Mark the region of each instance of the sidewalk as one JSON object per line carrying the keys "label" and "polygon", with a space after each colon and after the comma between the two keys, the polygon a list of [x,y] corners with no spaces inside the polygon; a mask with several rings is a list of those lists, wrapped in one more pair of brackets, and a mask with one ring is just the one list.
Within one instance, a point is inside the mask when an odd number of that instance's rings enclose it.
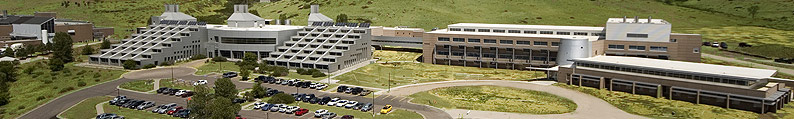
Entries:
{"label": "sidewalk", "polygon": [[108,102],[104,102],[100,103],[96,105],[95,106],[96,111],[97,115],[105,113],[104,112],[104,110],[103,105],[107,103]]}

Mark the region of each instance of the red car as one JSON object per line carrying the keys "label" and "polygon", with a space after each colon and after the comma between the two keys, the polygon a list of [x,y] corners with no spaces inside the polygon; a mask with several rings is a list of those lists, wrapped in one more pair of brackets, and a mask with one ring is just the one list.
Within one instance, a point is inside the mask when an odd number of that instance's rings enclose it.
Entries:
{"label": "red car", "polygon": [[350,115],[345,115],[340,118],[342,119],[354,119],[354,116]]}
{"label": "red car", "polygon": [[298,109],[295,113],[296,116],[301,116],[309,112],[309,110],[307,109],[302,108]]}
{"label": "red car", "polygon": [[177,107],[173,109],[168,111],[167,114],[170,115],[171,115],[178,111],[183,109],[183,107],[179,106],[177,106]]}

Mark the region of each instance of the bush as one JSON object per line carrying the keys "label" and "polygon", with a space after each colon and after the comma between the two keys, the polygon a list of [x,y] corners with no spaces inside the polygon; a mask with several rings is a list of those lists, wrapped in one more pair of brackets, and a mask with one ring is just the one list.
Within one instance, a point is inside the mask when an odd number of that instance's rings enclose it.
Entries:
{"label": "bush", "polygon": [[44,79],[43,81],[45,84],[49,84],[53,82],[53,81],[48,79]]}
{"label": "bush", "polygon": [[65,93],[69,91],[71,91],[75,89],[74,87],[66,87],[68,88],[64,88],[59,91],[59,93]]}
{"label": "bush", "polygon": [[194,55],[189,59],[192,60],[196,60],[208,58],[204,55],[202,54],[196,54],[198,55]]}
{"label": "bush", "polygon": [[24,105],[21,105],[17,107],[19,110],[22,110],[26,108]]}
{"label": "bush", "polygon": [[288,94],[281,93],[274,95],[272,98],[267,101],[267,103],[276,104],[290,104],[294,102],[295,100],[295,98]]}
{"label": "bush", "polygon": [[137,69],[137,65],[135,61],[131,60],[128,60],[123,62],[123,67],[126,69],[133,70]]}
{"label": "bush", "polygon": [[170,62],[164,62],[159,65],[161,66],[169,66],[173,64]]}
{"label": "bush", "polygon": [[95,82],[99,82],[101,80],[99,79],[94,79]]}
{"label": "bush", "polygon": [[156,67],[156,65],[152,64],[148,64],[144,66],[143,69],[148,69]]}
{"label": "bush", "polygon": [[326,74],[318,71],[317,72],[313,72],[312,75],[313,78],[322,77],[328,76]]}
{"label": "bush", "polygon": [[63,70],[64,66],[65,63],[62,60],[53,58],[53,59],[49,61],[49,67],[51,71],[59,71]]}
{"label": "bush", "polygon": [[36,98],[36,101],[40,101],[46,98],[44,96],[40,96]]}
{"label": "bush", "polygon": [[278,66],[275,66],[272,73],[271,72],[271,76],[275,77],[279,77],[288,75],[288,73],[289,73],[287,68]]}
{"label": "bush", "polygon": [[[308,70],[306,70],[301,68],[297,68],[299,69],[296,69],[297,73],[303,75],[309,75],[311,73],[306,71]],[[309,74],[307,74],[308,72]]]}
{"label": "bush", "polygon": [[219,62],[224,62],[229,61],[224,57],[219,56],[217,57],[212,58],[212,61]]}
{"label": "bush", "polygon": [[85,82],[81,81],[80,80],[77,84],[78,87],[82,87],[87,85]]}

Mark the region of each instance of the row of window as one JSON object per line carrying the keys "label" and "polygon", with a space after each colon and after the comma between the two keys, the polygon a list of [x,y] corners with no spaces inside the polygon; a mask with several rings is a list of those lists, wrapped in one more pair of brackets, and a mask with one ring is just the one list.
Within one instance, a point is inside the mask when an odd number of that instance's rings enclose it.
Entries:
{"label": "row of window", "polygon": [[[498,58],[503,59],[513,59],[530,60],[530,59],[529,55],[520,55],[504,54],[500,54],[499,53]],[[493,53],[481,53],[483,54],[477,53],[465,53],[466,57],[476,57],[493,58],[497,58],[497,55]],[[548,57],[538,56],[532,56],[532,60],[543,61],[547,61],[548,58],[549,60],[550,61],[556,61],[556,57],[546,58]],[[439,55],[450,55],[450,52],[446,51],[437,51],[436,54]],[[464,52],[451,52],[452,57],[453,56],[464,56]]]}
{"label": "row of window", "polygon": [[[545,41],[534,41],[534,45],[531,41],[523,41],[505,40],[487,39],[483,39],[467,38],[469,39],[461,38],[452,38],[452,42],[459,42],[478,43],[486,43],[495,44],[498,40],[499,44],[514,44],[514,42],[518,45],[531,45],[548,46],[549,42]],[[438,37],[437,40],[443,42],[449,42],[451,38],[443,37]],[[553,46],[559,46],[561,42],[551,42],[552,47]]]}
{"label": "row of window", "polygon": [[589,67],[594,68],[611,70],[629,72],[646,74],[662,76],[697,80],[714,82],[721,83],[739,85],[747,86],[755,84],[757,82],[753,81],[741,80],[729,79],[718,77],[708,76],[694,75],[681,73],[677,73],[658,71],[651,70],[645,69],[630,68],[613,66],[607,65],[603,65],[577,62],[575,66]]}
{"label": "row of window", "polygon": [[[592,36],[603,36],[606,34],[602,33],[598,33],[578,32],[556,31],[547,31],[527,30],[514,30],[494,29],[484,29],[464,28],[449,28],[450,31],[454,31],[477,32],[484,32],[505,33],[515,33],[534,34],[538,34],[555,35],[553,34],[560,35],[570,35],[572,34],[578,36],[588,36],[589,33],[591,37]],[[647,38],[647,33],[646,36]]]}
{"label": "row of window", "polygon": [[[668,50],[668,48],[663,46],[650,46],[650,51],[665,52],[669,51]],[[625,46],[623,45],[619,45],[609,44],[608,47],[608,49],[615,50],[624,50],[625,48]],[[646,46],[643,46],[629,45],[629,50],[646,50]]]}

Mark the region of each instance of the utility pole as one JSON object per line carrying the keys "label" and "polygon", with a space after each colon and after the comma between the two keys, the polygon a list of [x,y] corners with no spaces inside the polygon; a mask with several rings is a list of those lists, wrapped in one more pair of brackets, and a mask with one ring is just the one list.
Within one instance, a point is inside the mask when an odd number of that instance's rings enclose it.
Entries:
{"label": "utility pole", "polygon": [[391,80],[390,81],[391,77],[391,72],[389,72],[388,83],[388,87],[387,92],[390,92],[390,88]]}
{"label": "utility pole", "polygon": [[374,93],[370,94],[372,95],[372,103],[373,103],[372,107],[370,107],[371,110],[373,114],[372,114],[374,119],[375,115],[375,112],[373,108],[375,107],[375,94]]}

